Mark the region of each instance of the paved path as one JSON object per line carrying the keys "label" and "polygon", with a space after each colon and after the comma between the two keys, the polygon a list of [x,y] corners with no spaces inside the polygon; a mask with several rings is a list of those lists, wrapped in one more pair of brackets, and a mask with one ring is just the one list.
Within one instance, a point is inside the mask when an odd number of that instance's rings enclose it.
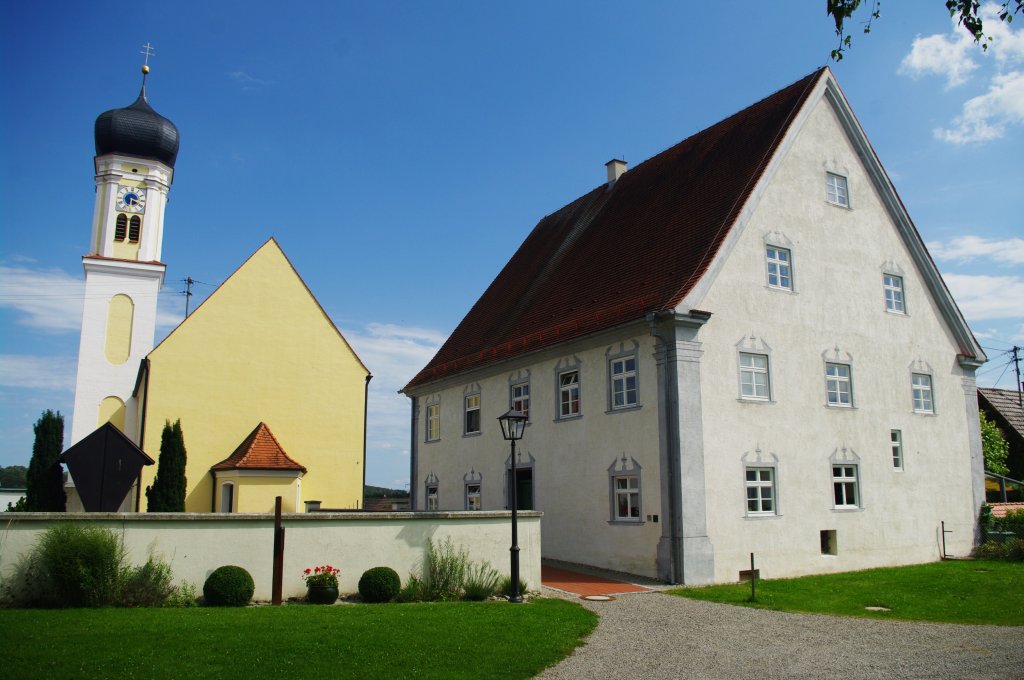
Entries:
{"label": "paved path", "polygon": [[[1024,678],[1024,628],[901,622],[785,613],[689,600],[654,591],[617,595],[615,601],[582,603],[600,615],[600,623],[585,644],[558,665],[543,672],[538,678],[567,679],[608,677],[623,680],[658,678],[730,679],[743,678],[841,678],[845,680],[888,678]],[[544,587],[544,595],[580,601],[578,596]]]}

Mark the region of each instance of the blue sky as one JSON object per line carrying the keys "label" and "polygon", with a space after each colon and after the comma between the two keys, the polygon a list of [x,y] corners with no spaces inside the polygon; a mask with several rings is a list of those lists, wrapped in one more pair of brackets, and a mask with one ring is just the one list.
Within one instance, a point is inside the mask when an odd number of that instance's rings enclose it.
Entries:
{"label": "blue sky", "polygon": [[[28,3],[7,3],[0,31],[0,465],[29,463],[33,423],[46,407],[64,412],[69,434],[81,309],[81,255],[87,251],[94,198],[92,125],[99,112],[131,104],[139,91],[142,44],[155,46],[147,89],[151,105],[179,126],[181,146],[166,216],[163,258],[168,266],[158,341],[183,317],[182,278],[197,279],[195,305],[270,236],[275,236],[315,295],[372,371],[367,482],[401,488],[408,481],[408,402],[396,391],[425,364],[539,219],[605,180],[604,161],[622,156],[633,165],[826,64],[836,42],[823,0],[778,6],[774,3],[568,2],[537,3],[421,2],[309,2],[288,7],[266,2],[68,3],[44,16]],[[927,3],[886,3],[869,36],[853,25],[853,48],[832,68],[971,326],[993,361],[980,371],[979,383],[1014,386],[1004,350],[1024,343],[1024,228],[1021,207],[1024,148],[1024,17],[1013,26],[987,22],[996,39],[985,54],[954,28],[938,0]]]}

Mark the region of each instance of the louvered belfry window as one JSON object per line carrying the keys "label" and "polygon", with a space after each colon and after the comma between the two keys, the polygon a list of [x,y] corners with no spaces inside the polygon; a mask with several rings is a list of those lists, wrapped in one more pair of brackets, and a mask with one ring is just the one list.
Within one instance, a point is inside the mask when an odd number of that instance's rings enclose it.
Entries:
{"label": "louvered belfry window", "polygon": [[119,214],[117,217],[115,229],[115,234],[114,239],[117,241],[125,241],[128,223],[128,217],[124,214]]}
{"label": "louvered belfry window", "polygon": [[141,219],[138,215],[131,217],[129,232],[129,242],[136,243],[140,240],[141,223]]}

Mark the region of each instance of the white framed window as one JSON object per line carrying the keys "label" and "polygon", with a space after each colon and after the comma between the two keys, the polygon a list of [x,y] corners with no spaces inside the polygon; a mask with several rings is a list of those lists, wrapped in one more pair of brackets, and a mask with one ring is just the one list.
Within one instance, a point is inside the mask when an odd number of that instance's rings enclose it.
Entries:
{"label": "white framed window", "polygon": [[913,410],[917,413],[934,413],[934,408],[932,382],[932,378],[929,374],[916,373],[912,373],[912,382]]}
{"label": "white framed window", "polygon": [[529,416],[530,402],[530,384],[527,382],[510,385],[510,404],[512,409]]}
{"label": "white framed window", "polygon": [[858,466],[851,464],[832,464],[832,476],[834,508],[840,509],[859,508],[859,497]]}
{"label": "white framed window", "polygon": [[903,458],[902,435],[901,430],[895,429],[890,431],[891,450],[893,469],[902,470],[904,466]]}
{"label": "white framed window", "polygon": [[828,406],[852,407],[852,392],[851,365],[827,362],[825,366],[826,380],[827,402]]}
{"label": "white framed window", "polygon": [[846,207],[850,207],[847,179],[846,177],[832,173],[826,173],[826,196],[828,202],[839,206]]}
{"label": "white framed window", "polygon": [[762,354],[739,352],[741,399],[769,401],[771,397],[770,390],[770,380],[768,355]]}
{"label": "white framed window", "polygon": [[619,476],[614,478],[615,508],[615,520],[639,521],[641,517],[640,497],[639,476]]}
{"label": "white framed window", "polygon": [[435,511],[439,509],[438,488],[438,484],[428,484],[426,487],[426,509],[429,511]]}
{"label": "white framed window", "polygon": [[767,515],[776,513],[775,472],[774,468],[768,467],[745,467],[746,511],[748,515]]}
{"label": "white framed window", "polygon": [[770,245],[766,245],[767,278],[769,287],[787,290],[793,290],[791,259],[791,250]]}
{"label": "white framed window", "polygon": [[426,441],[436,441],[440,439],[440,404],[436,403],[427,405],[426,412]]}
{"label": "white framed window", "polygon": [[480,409],[481,399],[480,394],[473,394],[465,396],[465,401],[464,434],[478,434],[481,430]]}
{"label": "white framed window", "polygon": [[611,404],[612,410],[634,407],[638,405],[637,374],[636,356],[636,355],[612,359],[609,364]]}
{"label": "white framed window", "polygon": [[481,485],[478,483],[468,483],[465,487],[465,509],[473,511],[481,510]]}
{"label": "white framed window", "polygon": [[235,511],[235,483],[229,481],[223,483],[221,487],[221,501],[220,512],[225,513],[230,513]]}
{"label": "white framed window", "polygon": [[890,274],[883,274],[883,281],[886,310],[893,313],[906,314],[903,280],[901,276]]}
{"label": "white framed window", "polygon": [[642,469],[635,459],[626,457],[625,453],[621,457],[615,460],[608,469],[609,481],[610,518],[611,523],[639,523],[643,522],[642,507]]}
{"label": "white framed window", "polygon": [[580,395],[579,370],[570,370],[558,374],[559,406],[558,418],[570,418],[580,415]]}

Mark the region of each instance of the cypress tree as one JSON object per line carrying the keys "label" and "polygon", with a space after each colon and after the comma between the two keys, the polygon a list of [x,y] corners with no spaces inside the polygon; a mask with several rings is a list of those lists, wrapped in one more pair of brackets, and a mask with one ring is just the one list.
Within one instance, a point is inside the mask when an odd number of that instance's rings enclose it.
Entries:
{"label": "cypress tree", "polygon": [[179,418],[173,425],[167,420],[162,433],[157,473],[152,486],[146,488],[147,504],[147,512],[184,512],[186,483],[185,469],[187,456]]}
{"label": "cypress tree", "polygon": [[35,439],[26,481],[26,510],[40,512],[65,512],[66,496],[64,489],[63,470],[59,461],[62,450],[64,420],[61,414],[48,409],[41,416],[34,426]]}

